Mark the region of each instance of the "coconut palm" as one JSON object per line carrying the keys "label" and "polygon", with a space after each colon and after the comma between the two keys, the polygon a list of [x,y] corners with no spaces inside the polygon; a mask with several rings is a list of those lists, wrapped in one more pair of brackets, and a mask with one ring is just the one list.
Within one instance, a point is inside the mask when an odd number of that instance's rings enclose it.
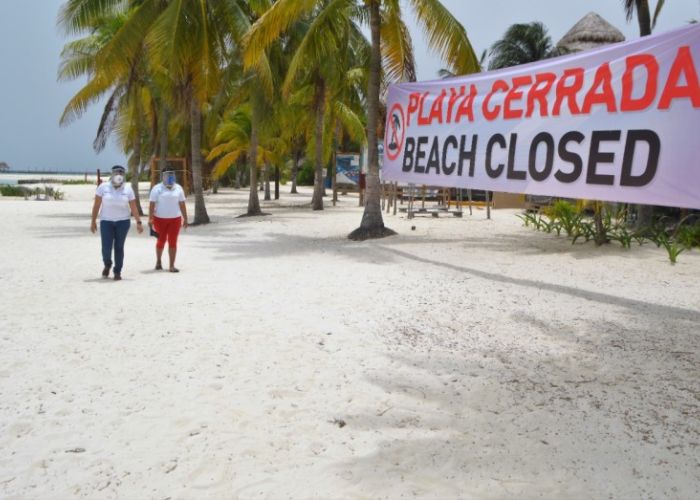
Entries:
{"label": "coconut palm", "polygon": [[332,86],[345,71],[341,64],[347,60],[340,56],[348,44],[356,44],[365,39],[352,20],[356,7],[352,0],[323,0],[306,3],[305,9],[297,10],[301,1],[281,0],[274,3],[253,26],[246,37],[246,62],[258,57],[262,51],[266,49],[283,33],[291,35],[293,50],[282,87],[283,95],[288,96],[291,90],[309,86],[313,89],[312,107],[315,121],[313,148],[313,156],[315,160],[315,177],[312,209],[323,210],[323,187],[324,145],[327,140],[325,122]]}
{"label": "coconut palm", "polygon": [[148,81],[145,57],[135,57],[128,66],[123,66],[109,75],[105,63],[97,57],[113,39],[128,19],[130,12],[123,10],[114,9],[102,17],[94,19],[88,36],[67,43],[62,51],[58,77],[60,82],[87,76],[88,81],[69,102],[66,106],[59,122],[61,126],[67,125],[82,115],[89,105],[108,95],[93,145],[97,153],[103,150],[117,123],[120,123],[119,143],[126,154],[130,154],[129,163],[129,171],[139,213],[143,214],[140,202],[138,186],[139,171],[142,160],[142,146],[145,116],[140,102],[148,86]]}
{"label": "coconut palm", "polygon": [[97,55],[97,61],[105,70],[97,84],[109,85],[115,78],[124,73],[126,68],[143,53],[144,42],[154,65],[163,68],[173,80],[175,87],[181,90],[180,99],[189,113],[191,162],[195,197],[195,224],[206,223],[209,219],[204,202],[203,191],[201,144],[202,130],[202,110],[210,97],[215,94],[221,82],[221,72],[236,38],[240,38],[248,25],[248,3],[241,0],[203,0],[196,2],[180,0],[69,0],[61,11],[61,23],[70,30],[79,31],[88,28],[97,19],[126,5],[131,8],[131,15],[110,41]]}
{"label": "coconut palm", "polygon": [[[225,117],[218,128],[215,138],[216,146],[212,149],[207,158],[208,161],[217,161],[211,174],[215,178],[220,178],[227,172],[230,167],[248,155],[250,150],[252,127],[252,122],[251,118],[252,112],[250,104],[246,103],[230,112]],[[279,142],[270,137],[268,141],[259,141],[256,159],[258,168],[266,163],[275,163],[279,161],[279,156],[275,150],[279,146]]]}
{"label": "coconut palm", "polygon": [[222,62],[226,60],[233,34],[237,32],[246,16],[237,3],[224,0],[204,0],[197,2],[174,0],[169,2],[150,26],[146,41],[152,50],[155,63],[167,69],[169,74],[184,91],[184,102],[189,110],[193,185],[195,196],[195,224],[209,222],[203,195],[202,160],[202,108],[218,90],[221,82]]}
{"label": "coconut palm", "polygon": [[[370,61],[367,100],[368,116],[367,120],[368,154],[367,199],[360,227],[350,233],[349,238],[355,240],[384,237],[395,233],[384,226],[380,203],[380,189],[378,159],[378,140],[377,133],[378,127],[381,60],[381,49],[382,7],[384,7],[384,17],[401,16],[399,2],[395,0],[365,0],[368,12],[372,44],[372,51]],[[410,4],[415,12],[419,23],[427,35],[429,44],[460,74],[467,74],[479,71],[479,63],[463,27],[438,0],[410,0]]]}
{"label": "coconut palm", "polygon": [[489,52],[490,57],[488,69],[492,70],[504,68],[537,61],[561,55],[562,51],[554,46],[545,26],[540,21],[523,24],[514,24],[509,27],[502,38],[492,45]]}
{"label": "coconut palm", "polygon": [[[274,40],[293,23],[315,11],[318,16],[322,16],[327,12],[346,12],[352,7],[355,18],[369,23],[370,27],[372,46],[369,64],[368,89],[366,94],[368,154],[369,170],[368,174],[366,203],[360,227],[348,236],[353,239],[363,239],[387,236],[395,233],[384,226],[380,204],[380,191],[378,157],[378,144],[380,93],[382,56],[389,79],[398,75],[408,80],[415,76],[410,38],[404,23],[399,0],[336,0],[279,0],[260,20],[247,38],[245,61],[248,65]],[[459,73],[466,74],[478,71],[478,62],[463,27],[438,0],[408,0],[427,36],[429,44]]]}
{"label": "coconut palm", "polygon": [[650,14],[650,5],[648,0],[622,0],[623,6],[625,11],[628,23],[636,15],[639,27],[640,36],[645,36],[650,35],[655,26],[661,11],[665,5],[665,0],[658,0],[656,6],[653,17],[653,19]]}

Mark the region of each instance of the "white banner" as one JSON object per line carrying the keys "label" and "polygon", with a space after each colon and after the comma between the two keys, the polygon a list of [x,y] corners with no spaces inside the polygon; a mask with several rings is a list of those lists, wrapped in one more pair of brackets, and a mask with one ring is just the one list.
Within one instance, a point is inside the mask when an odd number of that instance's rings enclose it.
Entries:
{"label": "white banner", "polygon": [[428,185],[692,208],[700,209],[700,84],[697,71],[700,58],[700,24],[675,31],[512,68],[444,80],[393,85],[389,88],[382,180]]}

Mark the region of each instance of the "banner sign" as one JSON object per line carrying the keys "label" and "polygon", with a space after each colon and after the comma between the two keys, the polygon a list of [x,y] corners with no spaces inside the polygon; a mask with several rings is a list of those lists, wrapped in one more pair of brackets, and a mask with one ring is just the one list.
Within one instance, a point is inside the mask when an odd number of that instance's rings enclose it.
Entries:
{"label": "banner sign", "polygon": [[336,155],[336,183],[341,184],[358,185],[360,177],[360,154],[339,154]]}
{"label": "banner sign", "polygon": [[385,181],[598,200],[670,206],[700,209],[700,86],[698,66],[700,59],[700,25],[694,25],[671,32],[511,68],[444,80],[393,85],[389,89],[382,175]]}

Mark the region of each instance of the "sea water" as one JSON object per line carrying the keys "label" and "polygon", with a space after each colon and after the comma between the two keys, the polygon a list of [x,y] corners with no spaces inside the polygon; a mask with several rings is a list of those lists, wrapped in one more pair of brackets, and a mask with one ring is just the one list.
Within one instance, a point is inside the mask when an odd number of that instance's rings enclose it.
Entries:
{"label": "sea water", "polygon": [[[85,180],[85,174],[47,173],[42,174],[38,173],[16,173],[10,172],[8,173],[0,173],[0,185],[18,185],[20,180],[33,181],[29,186],[40,184],[59,184],[63,181],[74,180]],[[96,174],[87,174],[87,180],[90,182],[96,182]]]}

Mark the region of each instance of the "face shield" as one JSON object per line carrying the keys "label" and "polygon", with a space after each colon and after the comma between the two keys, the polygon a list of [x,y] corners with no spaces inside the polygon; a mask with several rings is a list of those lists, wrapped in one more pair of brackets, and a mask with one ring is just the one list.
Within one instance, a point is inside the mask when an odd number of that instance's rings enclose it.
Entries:
{"label": "face shield", "polygon": [[122,168],[113,168],[112,171],[111,182],[114,187],[117,188],[121,187],[123,185],[125,178],[124,176],[126,171]]}
{"label": "face shield", "polygon": [[175,185],[177,180],[176,177],[175,173],[171,171],[165,171],[162,175],[162,182],[165,187],[169,189],[172,189]]}

